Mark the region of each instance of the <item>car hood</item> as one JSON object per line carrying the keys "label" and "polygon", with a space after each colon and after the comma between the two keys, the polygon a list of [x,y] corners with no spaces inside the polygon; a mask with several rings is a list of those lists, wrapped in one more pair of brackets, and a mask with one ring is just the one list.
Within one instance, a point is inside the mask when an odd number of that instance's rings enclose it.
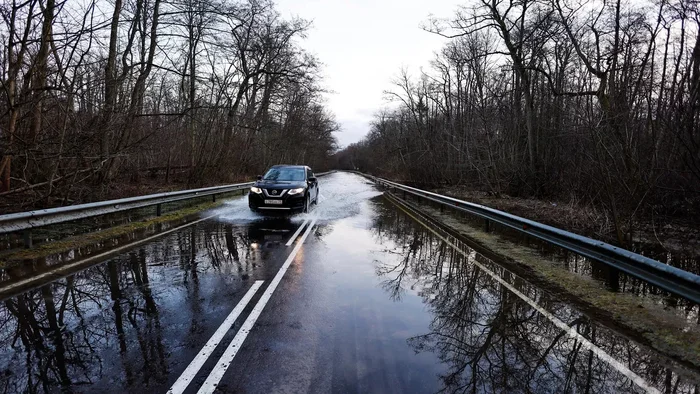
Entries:
{"label": "car hood", "polygon": [[269,189],[289,189],[293,188],[306,187],[306,183],[303,181],[282,181],[264,180],[256,181],[255,186],[257,187]]}

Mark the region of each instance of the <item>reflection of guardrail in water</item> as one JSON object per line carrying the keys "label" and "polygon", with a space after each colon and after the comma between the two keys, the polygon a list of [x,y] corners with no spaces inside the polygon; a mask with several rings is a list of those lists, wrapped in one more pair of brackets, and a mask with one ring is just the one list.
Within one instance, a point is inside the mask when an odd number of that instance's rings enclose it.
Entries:
{"label": "reflection of guardrail in water", "polygon": [[361,174],[378,184],[402,193],[404,199],[410,194],[435,203],[485,219],[487,230],[492,222],[518,231],[602,263],[656,286],[670,293],[687,299],[696,303],[700,303],[700,276],[677,268],[647,257],[613,245],[576,234],[481,205],[411,187],[369,175]]}
{"label": "reflection of guardrail in water", "polygon": [[[191,199],[212,196],[212,201],[216,201],[217,195],[248,189],[255,182],[248,182],[235,184],[162,193],[83,204],[54,208],[0,215],[0,234],[10,233],[23,231],[25,246],[31,246],[31,229],[68,222],[76,220],[99,216],[152,206],[156,206],[156,216],[160,216],[162,204]],[[322,177],[330,172],[315,174]]]}

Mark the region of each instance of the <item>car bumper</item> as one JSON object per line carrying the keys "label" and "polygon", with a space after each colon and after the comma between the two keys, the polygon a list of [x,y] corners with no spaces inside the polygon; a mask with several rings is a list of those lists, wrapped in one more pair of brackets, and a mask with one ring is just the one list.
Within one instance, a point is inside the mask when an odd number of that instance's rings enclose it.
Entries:
{"label": "car bumper", "polygon": [[[277,214],[294,213],[302,212],[304,209],[305,199],[305,195],[285,196],[281,198],[276,198],[264,197],[263,195],[250,192],[248,197],[249,201],[249,206],[252,210],[263,213]],[[280,201],[280,203],[274,204],[266,203],[266,200]]]}

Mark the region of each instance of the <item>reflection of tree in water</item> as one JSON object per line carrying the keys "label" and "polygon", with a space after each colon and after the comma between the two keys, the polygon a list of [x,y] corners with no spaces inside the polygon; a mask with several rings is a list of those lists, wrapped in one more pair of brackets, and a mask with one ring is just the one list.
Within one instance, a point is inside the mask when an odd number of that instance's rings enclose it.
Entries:
{"label": "reflection of tree in water", "polygon": [[[148,386],[165,384],[169,372],[161,303],[156,291],[166,286],[172,286],[174,277],[183,279],[178,284],[186,295],[184,310],[188,307],[191,312],[192,331],[197,332],[201,323],[201,297],[199,293],[199,273],[209,269],[219,270],[222,264],[235,264],[234,267],[244,267],[237,255],[249,254],[244,238],[229,239],[232,229],[219,226],[211,231],[194,231],[188,229],[113,259],[108,262],[4,301],[0,306],[0,392],[47,392],[83,390],[89,385],[97,383],[114,385],[110,389],[117,390],[121,387],[135,387],[141,389]],[[153,285],[153,274],[156,280],[164,283]],[[220,252],[227,249],[226,257]]]}
{"label": "reflection of tree in water", "polygon": [[606,362],[599,359],[579,341],[568,336],[545,317],[473,263],[477,261],[498,273],[509,283],[553,313],[585,337],[664,392],[694,392],[693,383],[668,369],[663,361],[646,352],[633,343],[593,324],[584,316],[557,302],[472,251],[467,253],[468,258],[398,212],[383,211],[375,223],[375,233],[379,243],[388,247],[385,260],[377,263],[377,274],[384,278],[384,287],[393,299],[398,300],[407,287],[420,289],[419,294],[429,306],[434,317],[429,333],[411,338],[407,342],[418,352],[433,351],[446,366],[447,370],[441,377],[444,392],[573,392],[600,393],[639,392],[643,391]]}
{"label": "reflection of tree in water", "polygon": [[[388,292],[393,300],[400,300],[407,287],[413,289],[417,286],[425,286],[427,281],[440,277],[440,272],[434,272],[435,268],[431,265],[433,261],[442,260],[447,250],[445,245],[433,243],[429,234],[416,227],[410,227],[399,221],[393,212],[389,211],[379,215],[375,221],[374,231],[381,238],[391,238],[395,245],[393,249],[387,249],[383,252],[399,256],[398,261],[376,261],[376,274],[381,277],[385,277],[382,283],[383,288]],[[388,245],[388,242],[380,241],[384,245]]]}
{"label": "reflection of tree in water", "polygon": [[[8,381],[7,392],[21,392],[52,391],[57,385],[65,388],[94,383],[98,378],[104,362],[95,350],[115,337],[124,368],[127,383],[132,384],[136,368],[147,384],[150,379],[161,380],[167,375],[158,308],[148,285],[149,281],[144,249],[129,255],[126,259],[120,259],[95,268],[93,275],[87,276],[84,272],[5,301],[3,328],[2,332],[7,335],[0,342],[6,353],[12,355],[11,363],[22,362],[26,369],[23,375],[15,375]],[[130,348],[141,353],[141,365],[129,352]],[[22,342],[22,348],[17,347],[17,340]],[[12,369],[10,373],[15,374],[18,369]]]}
{"label": "reflection of tree in water", "polygon": [[93,334],[85,327],[74,330],[66,329],[75,317],[79,320],[84,317],[80,314],[80,305],[83,295],[75,287],[76,278],[72,276],[63,281],[58,282],[4,301],[4,308],[0,308],[0,350],[7,358],[7,363],[23,368],[4,369],[3,392],[26,392],[51,391],[52,387],[66,387],[90,383],[89,364],[98,361],[86,340]]}

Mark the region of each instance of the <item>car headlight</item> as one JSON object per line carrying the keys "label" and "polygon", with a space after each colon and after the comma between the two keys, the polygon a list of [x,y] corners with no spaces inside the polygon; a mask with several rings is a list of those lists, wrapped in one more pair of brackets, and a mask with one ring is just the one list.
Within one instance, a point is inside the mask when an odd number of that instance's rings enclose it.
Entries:
{"label": "car headlight", "polygon": [[250,191],[257,194],[262,194],[262,190],[260,188],[256,187],[251,187]]}
{"label": "car headlight", "polygon": [[296,189],[291,189],[288,191],[288,195],[295,195],[303,193],[305,190],[305,188],[294,188]]}

